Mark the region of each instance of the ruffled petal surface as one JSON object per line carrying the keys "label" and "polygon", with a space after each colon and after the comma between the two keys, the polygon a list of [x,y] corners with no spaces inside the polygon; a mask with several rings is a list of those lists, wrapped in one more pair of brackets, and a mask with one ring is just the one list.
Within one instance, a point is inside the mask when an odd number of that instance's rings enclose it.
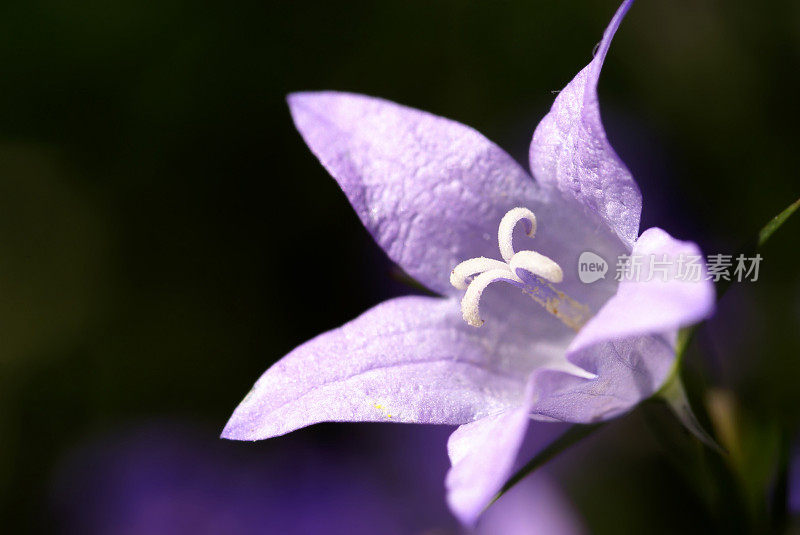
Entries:
{"label": "ruffled petal surface", "polygon": [[663,384],[671,369],[674,359],[674,345],[670,336],[642,336],[604,342],[569,354],[570,361],[597,375],[597,379],[584,379],[558,371],[542,369],[535,372],[533,381],[536,397],[531,409],[533,417],[547,421],[551,419],[576,423],[590,423],[614,418],[629,411],[637,404],[655,393]]}
{"label": "ruffled petal surface", "polygon": [[[447,424],[463,424],[519,405],[523,397],[525,381],[537,360],[531,355],[521,358],[520,349],[530,350],[506,324],[497,321],[478,330],[465,324],[456,300],[415,296],[393,299],[377,306],[340,328],[327,332],[298,347],[265,372],[235,411],[222,433],[224,439],[257,440],[280,435],[311,424],[326,421],[379,421]],[[563,359],[556,348],[538,350],[541,360]]]}
{"label": "ruffled petal surface", "polygon": [[531,171],[539,183],[553,185],[600,215],[626,244],[632,244],[638,235],[642,202],[640,192],[631,174],[609,143],[601,119],[597,90],[597,85],[603,63],[613,36],[634,0],[626,0],[622,4],[605,32],[594,59],[560,92],[551,109],[535,130],[529,153]]}
{"label": "ruffled petal surface", "polygon": [[449,273],[459,261],[497,249],[496,226],[505,212],[513,207],[518,200],[536,196],[534,182],[521,166],[500,148],[473,129],[454,121],[377,98],[347,93],[326,91],[290,94],[288,101],[295,125],[312,151],[339,184],[365,226],[393,260],[414,278],[438,293],[455,293],[449,284]]}
{"label": "ruffled petal surface", "polygon": [[314,154],[337,181],[365,226],[388,255],[410,275],[435,292],[446,295],[461,295],[449,282],[450,271],[461,261],[480,256],[499,258],[496,227],[507,210],[520,206],[533,210],[539,221],[535,242],[522,245],[534,247],[569,269],[576,264],[579,254],[590,246],[599,254],[615,254],[624,248],[618,238],[597,215],[567,196],[555,191],[543,191],[523,169],[504,151],[473,129],[454,121],[377,98],[341,92],[308,92],[289,95],[288,100],[295,125]]}

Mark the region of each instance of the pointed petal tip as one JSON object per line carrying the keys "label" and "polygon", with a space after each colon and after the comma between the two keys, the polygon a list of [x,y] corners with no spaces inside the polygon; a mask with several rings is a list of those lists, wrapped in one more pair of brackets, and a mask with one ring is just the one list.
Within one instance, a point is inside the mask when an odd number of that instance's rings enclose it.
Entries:
{"label": "pointed petal tip", "polygon": [[375,97],[342,91],[330,90],[301,90],[288,93],[285,98],[291,110],[300,106],[307,107],[318,107],[335,98],[341,99],[364,100],[383,100]]}
{"label": "pointed petal tip", "polygon": [[483,510],[483,507],[467,507],[452,498],[452,495],[448,493],[447,500],[449,509],[461,525],[469,530],[471,530],[475,528]]}
{"label": "pointed petal tip", "polygon": [[237,420],[235,411],[234,413],[226,424],[224,428],[220,434],[221,439],[242,441],[240,440],[252,440],[245,436],[242,432],[241,427],[236,420]]}
{"label": "pointed petal tip", "polygon": [[221,439],[236,441],[248,441],[253,442],[273,438],[286,433],[275,432],[276,430],[263,427],[256,429],[247,426],[245,422],[238,419],[235,413],[228,422],[220,434]]}
{"label": "pointed petal tip", "polygon": [[550,111],[536,127],[529,151],[529,161],[531,172],[540,183],[554,185],[560,190],[575,198],[601,217],[627,246],[631,246],[638,235],[642,202],[641,192],[630,171],[610,144],[602,124],[597,87],[604,61],[614,36],[634,0],[625,0],[619,7],[605,30],[592,60],[559,92]]}
{"label": "pointed petal tip", "polygon": [[448,506],[455,517],[467,528],[474,527],[480,517],[496,496],[510,475],[520,447],[530,422],[529,410],[533,388],[531,381],[527,382],[524,402],[516,408],[460,426],[448,439],[448,453],[451,463],[451,467],[445,479]]}
{"label": "pointed petal tip", "polygon": [[298,113],[302,110],[314,110],[320,112],[324,112],[333,97],[339,97],[348,96],[348,93],[326,90],[302,90],[287,94],[285,98],[291,114],[296,121],[298,117]]}
{"label": "pointed petal tip", "polygon": [[325,92],[313,91],[296,91],[298,92],[293,92],[286,95],[286,102],[290,109],[290,112],[294,113],[299,106],[306,106],[312,103],[316,97],[324,93]]}
{"label": "pointed petal tip", "polygon": [[303,90],[290,92],[285,96],[286,100],[290,105],[294,102],[300,101],[316,95],[323,94],[325,91]]}
{"label": "pointed petal tip", "polygon": [[245,401],[243,401],[235,410],[231,416],[220,434],[221,439],[236,441],[249,441],[253,442],[276,437],[286,433],[286,431],[281,432],[274,423],[271,425],[255,425],[252,414],[249,414],[245,407]]}
{"label": "pointed petal tip", "polygon": [[616,12],[603,34],[602,40],[598,45],[592,64],[592,74],[587,85],[587,92],[592,88],[596,91],[597,84],[600,72],[607,53],[615,34],[633,3],[635,0],[624,0]]}

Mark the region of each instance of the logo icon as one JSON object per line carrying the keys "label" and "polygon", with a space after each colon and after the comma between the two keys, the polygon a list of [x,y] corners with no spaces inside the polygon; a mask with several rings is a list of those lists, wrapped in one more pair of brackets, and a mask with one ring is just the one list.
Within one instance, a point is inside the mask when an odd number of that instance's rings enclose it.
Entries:
{"label": "logo icon", "polygon": [[604,279],[609,267],[607,262],[600,256],[592,252],[587,251],[580,254],[578,265],[578,275],[581,282],[587,284],[592,283],[600,279]]}

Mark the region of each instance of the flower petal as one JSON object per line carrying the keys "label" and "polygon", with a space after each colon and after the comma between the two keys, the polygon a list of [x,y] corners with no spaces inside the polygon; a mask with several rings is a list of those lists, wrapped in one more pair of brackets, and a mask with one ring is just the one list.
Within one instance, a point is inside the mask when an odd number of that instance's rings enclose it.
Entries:
{"label": "flower petal", "polygon": [[[591,381],[548,370],[539,370],[533,374],[537,397],[532,410],[542,416],[572,422],[589,422],[612,418],[629,410],[639,402],[657,391],[667,377],[674,361],[674,344],[678,328],[694,323],[710,316],[715,308],[714,286],[705,277],[700,250],[695,243],[676,240],[660,228],[651,228],[644,232],[634,245],[631,256],[640,259],[642,269],[637,277],[620,282],[617,293],[576,335],[567,351],[567,360],[598,377]],[[701,258],[699,280],[681,280],[677,278],[681,255],[684,260]],[[665,269],[663,273],[658,269],[660,264]],[[650,264],[651,259],[659,264]]]}
{"label": "flower petal", "polygon": [[480,535],[528,535],[533,534],[560,535],[578,535],[586,533],[579,515],[567,498],[549,477],[541,472],[527,477],[488,510],[481,520],[476,533]]}
{"label": "flower petal", "polygon": [[627,244],[632,244],[638,234],[641,206],[641,194],[631,174],[609,143],[601,121],[597,90],[598,80],[604,60],[612,39],[633,0],[626,0],[620,7],[605,32],[594,59],[559,93],[550,111],[536,128],[530,148],[530,164],[533,175],[540,183],[551,184],[574,197],[599,214]]}
{"label": "flower petal", "polygon": [[497,146],[473,129],[454,121],[377,98],[341,92],[307,92],[290,94],[288,101],[295,124],[308,145],[344,191],[365,226],[393,260],[412,276],[436,292],[453,295],[458,292],[448,284],[450,272],[460,261],[479,256],[497,257],[497,225],[506,211],[537,196],[535,183],[519,164]]}
{"label": "flower petal", "polygon": [[519,405],[524,391],[524,381],[534,364],[519,358],[517,346],[511,347],[505,341],[511,337],[502,324],[476,330],[463,323],[457,300],[414,296],[394,299],[377,306],[340,328],[325,333],[298,347],[264,373],[236,410],[222,433],[224,439],[257,440],[280,435],[311,424],[326,421],[376,421],[461,424]]}
{"label": "flower petal", "polygon": [[[620,282],[617,292],[581,330],[571,342],[570,351],[574,352],[605,341],[653,333],[667,333],[709,317],[715,309],[715,293],[713,284],[705,278],[701,251],[695,243],[677,240],[661,229],[653,227],[645,231],[635,243],[631,254],[640,264],[640,273],[631,280],[624,279]],[[700,259],[698,280],[680,280],[679,273],[681,258],[685,265],[691,258]],[[665,271],[660,271],[657,263],[663,263]]]}
{"label": "flower petal", "polygon": [[[339,92],[293,93],[288,99],[294,122],[310,148],[337,181],[366,227],[389,256],[408,273],[429,288],[444,295],[461,295],[449,280],[452,269],[464,260],[477,257],[498,258],[497,229],[504,215],[514,207],[526,207],[534,212],[539,223],[533,247],[563,266],[574,267],[581,253],[589,249],[609,257],[629,250],[599,216],[572,198],[550,188],[542,190],[511,157],[476,131],[457,122],[376,98]],[[599,282],[586,292],[596,294],[589,300],[602,304],[616,285]],[[564,290],[568,292],[578,279],[570,268],[565,275]]]}
{"label": "flower petal", "polygon": [[597,374],[598,378],[588,380],[558,371],[543,369],[534,372],[533,381],[536,397],[531,410],[534,416],[546,420],[554,418],[565,422],[588,423],[614,418],[628,411],[641,401],[649,397],[659,389],[668,375],[674,360],[674,343],[666,336],[638,336],[601,343],[569,354],[569,361]]}
{"label": "flower petal", "polygon": [[452,466],[446,477],[447,498],[449,506],[457,518],[466,526],[473,526],[481,513],[500,489],[510,475],[530,420],[527,402],[516,408],[460,426],[448,439],[448,452]]}

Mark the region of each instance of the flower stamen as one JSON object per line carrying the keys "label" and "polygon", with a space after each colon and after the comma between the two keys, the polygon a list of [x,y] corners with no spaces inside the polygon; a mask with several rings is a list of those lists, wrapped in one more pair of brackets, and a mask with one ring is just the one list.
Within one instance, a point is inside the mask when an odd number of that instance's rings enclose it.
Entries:
{"label": "flower stamen", "polygon": [[586,323],[590,316],[590,309],[552,286],[563,281],[563,270],[554,260],[533,250],[514,251],[512,241],[514,228],[521,220],[527,223],[526,235],[533,237],[536,230],[536,218],[533,212],[526,208],[518,207],[506,213],[500,223],[498,231],[498,242],[501,255],[505,261],[482,257],[472,258],[458,264],[451,273],[450,282],[457,289],[466,290],[461,302],[462,316],[469,325],[480,327],[484,322],[479,313],[479,303],[484,290],[493,282],[504,281],[521,288],[524,293],[569,327],[577,331]]}
{"label": "flower stamen", "polygon": [[464,320],[470,325],[476,327],[483,325],[484,321],[479,314],[479,304],[483,291],[491,284],[498,281],[505,281],[514,284],[521,284],[518,278],[508,269],[490,269],[477,276],[468,286],[461,302],[462,314]]}
{"label": "flower stamen", "polygon": [[512,271],[507,264],[499,260],[483,257],[476,257],[460,263],[452,271],[450,277],[450,284],[459,290],[463,290],[467,289],[469,282],[469,278],[492,269],[504,269],[510,272]]}
{"label": "flower stamen", "polygon": [[505,262],[509,262],[515,254],[512,241],[514,229],[521,220],[527,223],[526,233],[530,238],[534,237],[537,227],[537,223],[535,215],[531,210],[521,207],[517,207],[507,212],[503,217],[500,222],[498,230],[498,243],[502,257]]}
{"label": "flower stamen", "polygon": [[561,283],[563,280],[563,272],[560,266],[553,260],[533,250],[525,250],[517,253],[512,257],[508,263],[511,270],[517,275],[518,270],[523,270],[553,283]]}

